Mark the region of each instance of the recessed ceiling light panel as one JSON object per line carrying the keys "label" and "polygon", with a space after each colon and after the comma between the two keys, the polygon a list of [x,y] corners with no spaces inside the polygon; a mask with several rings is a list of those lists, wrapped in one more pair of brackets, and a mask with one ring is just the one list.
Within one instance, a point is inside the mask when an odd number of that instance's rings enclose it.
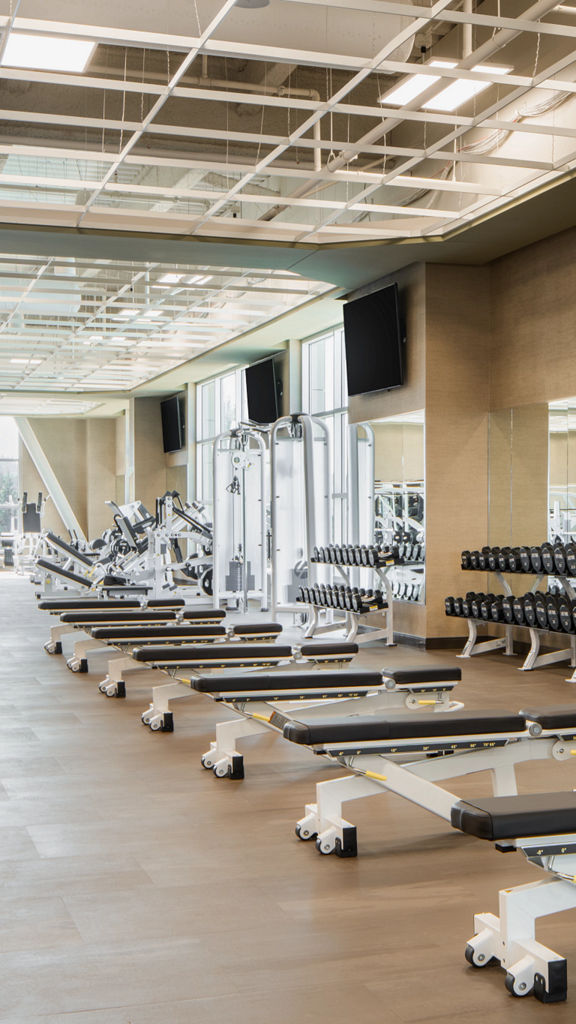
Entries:
{"label": "recessed ceiling light panel", "polygon": [[96,46],[93,41],[70,38],[66,38],[10,32],[1,63],[5,66],[42,70],[72,72],[84,72]]}

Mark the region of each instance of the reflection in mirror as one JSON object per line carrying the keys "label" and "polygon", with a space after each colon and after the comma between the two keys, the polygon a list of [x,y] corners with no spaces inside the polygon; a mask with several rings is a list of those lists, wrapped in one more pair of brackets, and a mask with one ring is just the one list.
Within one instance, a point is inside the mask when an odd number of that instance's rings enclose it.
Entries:
{"label": "reflection in mirror", "polygon": [[374,490],[374,543],[387,547],[397,546],[403,563],[394,570],[393,587],[396,600],[424,602],[425,528],[424,435],[424,409],[371,422],[374,438],[375,485]]}
{"label": "reflection in mirror", "polygon": [[576,398],[551,403],[549,407],[549,461],[548,540],[565,543],[576,539]]}
{"label": "reflection in mirror", "polygon": [[489,415],[489,484],[488,507],[488,536],[485,541],[482,536],[470,536],[470,548],[481,548],[485,544],[501,547],[527,546],[542,544],[547,538],[548,501],[548,407],[546,402],[496,410]]}

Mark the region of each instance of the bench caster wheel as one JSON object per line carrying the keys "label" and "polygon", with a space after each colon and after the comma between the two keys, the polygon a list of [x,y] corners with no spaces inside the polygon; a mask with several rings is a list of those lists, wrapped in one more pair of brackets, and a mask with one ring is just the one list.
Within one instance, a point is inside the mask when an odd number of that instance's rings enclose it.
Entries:
{"label": "bench caster wheel", "polygon": [[229,766],[225,764],[223,765],[218,763],[213,766],[213,772],[216,778],[224,778],[228,776]]}
{"label": "bench caster wheel", "polygon": [[108,685],[110,681],[108,677],[105,678],[105,679],[98,684],[98,689],[100,693],[105,694],[106,694]]}
{"label": "bench caster wheel", "polygon": [[57,642],[47,641],[43,646],[46,652],[51,655],[56,655],[62,653],[62,645],[58,640]]}
{"label": "bench caster wheel", "polygon": [[295,832],[298,838],[303,841],[309,841],[316,838],[317,833],[313,831],[308,827],[298,822],[295,827]]}
{"label": "bench caster wheel", "polygon": [[200,759],[202,767],[207,770],[210,770],[214,768],[214,763],[212,759],[210,754],[203,754]]}
{"label": "bench caster wheel", "polygon": [[321,854],[326,856],[334,853],[336,848],[334,838],[330,837],[324,838],[318,837],[316,840],[316,848]]}
{"label": "bench caster wheel", "polygon": [[522,998],[530,995],[533,991],[533,982],[531,984],[526,980],[521,977],[517,978],[513,973],[507,972],[505,980],[505,986],[509,993],[515,997]]}
{"label": "bench caster wheel", "polygon": [[143,725],[150,725],[151,712],[150,711],[146,711],[141,714],[141,721]]}
{"label": "bench caster wheel", "polygon": [[162,727],[162,723],[160,719],[153,719],[147,723],[152,731],[160,731]]}
{"label": "bench caster wheel", "polygon": [[467,943],[465,950],[465,958],[468,963],[475,968],[479,969],[498,963],[497,958],[488,956],[481,950],[476,950],[474,946],[470,943]]}

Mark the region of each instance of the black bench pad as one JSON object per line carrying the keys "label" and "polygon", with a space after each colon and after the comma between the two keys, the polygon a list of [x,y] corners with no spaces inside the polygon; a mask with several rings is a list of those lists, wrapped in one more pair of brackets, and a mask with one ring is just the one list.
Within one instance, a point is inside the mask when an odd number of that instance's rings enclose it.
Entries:
{"label": "black bench pad", "polygon": [[211,662],[236,664],[264,662],[275,662],[289,659],[292,655],[292,647],[277,645],[257,645],[251,644],[236,644],[216,645],[199,649],[198,645],[186,645],[172,648],[156,647],[148,647],[134,651],[132,656],[139,661],[159,664],[184,665],[190,663],[206,663]]}
{"label": "black bench pad", "polygon": [[160,623],[176,619],[175,611],[149,611],[145,610],[130,610],[126,612],[116,610],[109,612],[104,611],[84,612],[67,612],[61,615],[61,622],[76,625],[107,623],[140,623],[155,622]]}
{"label": "black bench pad", "polygon": [[531,721],[541,725],[543,729],[568,728],[576,727],[576,705],[567,706],[556,706],[540,709],[523,709],[520,713],[527,721]]}
{"label": "black bench pad", "polygon": [[90,589],[92,585],[91,581],[86,578],[75,573],[45,559],[41,558],[36,560],[36,566],[79,584],[89,589]]}
{"label": "black bench pad", "polygon": [[70,544],[65,541],[51,532],[47,532],[45,539],[52,546],[65,551],[74,558],[89,567],[92,567],[96,557],[95,553],[91,558],[87,555],[79,551]]}
{"label": "black bench pad", "polygon": [[225,639],[226,633],[225,626],[188,626],[184,625],[152,626],[98,627],[92,630],[92,634],[96,639],[119,642],[139,641],[169,639],[181,639],[183,643],[195,641],[200,642],[209,638]]}
{"label": "black bench pad", "polygon": [[182,615],[182,619],[190,622],[195,621],[199,622],[204,621],[220,621],[224,619],[226,614],[225,611],[218,609],[203,609],[201,610],[186,610]]}
{"label": "black bench pad", "polygon": [[382,686],[382,680],[379,672],[361,671],[339,671],[334,676],[327,672],[318,670],[311,672],[302,672],[298,671],[273,673],[259,673],[255,675],[246,675],[219,677],[199,677],[191,683],[197,691],[209,693],[232,692],[245,693],[259,691],[271,693],[284,690],[292,692],[310,689],[323,690],[350,688],[356,686],[363,689]]}
{"label": "black bench pad", "polygon": [[368,741],[408,739],[447,736],[468,736],[497,733],[516,733],[525,731],[525,722],[519,714],[490,711],[464,711],[446,714],[436,713],[421,714],[391,713],[384,715],[342,717],[333,715],[311,721],[292,721],[284,726],[283,733],[286,738],[296,743],[310,745],[334,742],[338,743]]}
{"label": "black bench pad", "polygon": [[407,667],[396,669],[392,669],[382,668],[382,674],[386,677],[392,679],[399,685],[405,685],[429,682],[438,682],[461,681],[461,669],[457,667],[446,666],[435,668],[424,668],[419,666],[417,667]]}
{"label": "black bench pad", "polygon": [[325,642],[321,643],[315,643],[305,644],[301,646],[301,652],[303,657],[310,659],[341,655],[346,656],[350,656],[358,653],[358,645],[355,643],[339,642]]}
{"label": "black bench pad", "polygon": [[495,797],[471,801],[459,800],[451,809],[451,824],[462,832],[484,839],[493,840],[561,834],[576,831],[576,792],[556,792],[506,797]]}
{"label": "black bench pad", "polygon": [[283,628],[281,624],[277,623],[255,623],[253,624],[238,624],[234,626],[232,631],[234,635],[241,636],[247,636],[264,634],[269,635],[281,634]]}
{"label": "black bench pad", "polygon": [[79,612],[86,609],[95,609],[105,611],[109,609],[125,608],[128,609],[141,608],[140,602],[136,600],[125,600],[117,599],[109,600],[81,598],[73,599],[52,599],[39,600],[38,605],[39,610],[58,611],[66,612],[75,610]]}

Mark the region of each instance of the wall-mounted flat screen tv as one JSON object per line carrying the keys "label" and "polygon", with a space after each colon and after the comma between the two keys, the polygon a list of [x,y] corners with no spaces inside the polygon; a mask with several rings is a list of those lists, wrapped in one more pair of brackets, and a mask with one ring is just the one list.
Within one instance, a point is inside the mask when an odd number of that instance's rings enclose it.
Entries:
{"label": "wall-mounted flat screen tv", "polygon": [[274,357],[247,367],[245,371],[248,417],[252,422],[260,424],[267,424],[275,422],[281,414],[282,383],[278,361]]}
{"label": "wall-mounted flat screen tv", "polygon": [[185,423],[184,400],[183,396],[176,395],[161,402],[162,435],[164,452],[169,453],[181,450],[185,445]]}
{"label": "wall-mounted flat screen tv", "polygon": [[344,304],[344,320],[345,348],[349,396],[401,387],[404,382],[404,355],[405,341],[400,310],[398,287],[395,284]]}

